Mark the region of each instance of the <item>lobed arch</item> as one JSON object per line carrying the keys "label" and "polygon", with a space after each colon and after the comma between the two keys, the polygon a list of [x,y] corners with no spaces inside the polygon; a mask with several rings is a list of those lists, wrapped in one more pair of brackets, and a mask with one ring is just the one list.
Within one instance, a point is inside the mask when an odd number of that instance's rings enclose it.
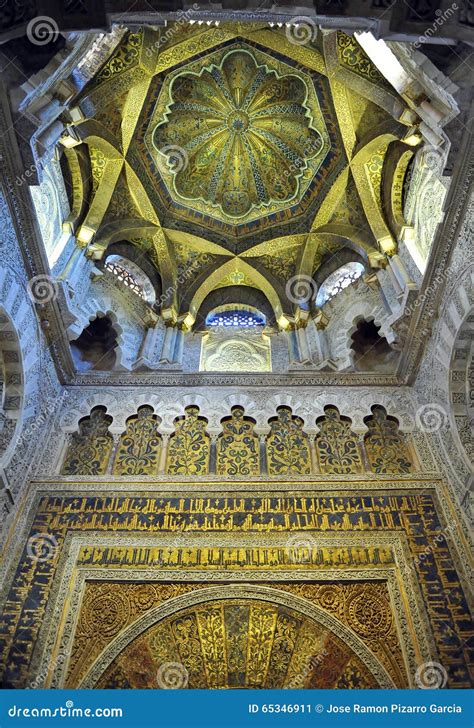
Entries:
{"label": "lobed arch", "polygon": [[111,309],[106,306],[102,308],[95,308],[92,313],[88,313],[87,321],[85,318],[81,319],[83,324],[82,327],[78,326],[77,322],[69,327],[68,332],[70,336],[70,344],[80,337],[83,332],[95,319],[108,318],[115,333],[117,345],[114,349],[116,357],[113,370],[127,369],[131,368],[126,361],[130,358],[130,352],[135,347],[131,339],[130,332],[124,330],[119,323],[117,314]]}
{"label": "lobed arch", "polygon": [[380,329],[380,334],[385,337],[390,345],[396,344],[396,335],[390,325],[389,314],[383,306],[381,299],[373,301],[363,300],[351,301],[351,306],[336,320],[331,322],[328,328],[331,339],[331,351],[333,359],[338,359],[342,368],[351,367],[353,362],[352,341],[352,336],[356,331],[359,323],[363,321],[372,322]]}

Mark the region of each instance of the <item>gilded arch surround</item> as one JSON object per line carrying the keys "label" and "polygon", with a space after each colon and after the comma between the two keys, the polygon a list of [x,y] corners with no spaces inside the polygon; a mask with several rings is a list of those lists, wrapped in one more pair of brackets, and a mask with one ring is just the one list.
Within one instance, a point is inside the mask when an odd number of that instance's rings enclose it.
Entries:
{"label": "gilded arch surround", "polygon": [[[228,601],[251,605],[266,602],[269,608],[276,606],[283,607],[319,626],[333,635],[337,634],[363,664],[374,679],[374,686],[390,688],[396,687],[393,680],[379,661],[356,635],[343,624],[329,613],[296,594],[286,593],[273,587],[258,585],[227,585],[223,587],[207,587],[170,599],[163,605],[153,608],[129,627],[115,640],[109,645],[96,661],[81,683],[80,688],[89,688],[95,686],[100,669],[106,671],[120,652],[125,650],[141,635],[159,622],[198,605],[204,607]],[[305,658],[310,658],[311,654],[306,653],[304,658],[300,655],[303,665]],[[267,640],[272,638],[270,629]],[[220,687],[232,687],[227,684]]]}

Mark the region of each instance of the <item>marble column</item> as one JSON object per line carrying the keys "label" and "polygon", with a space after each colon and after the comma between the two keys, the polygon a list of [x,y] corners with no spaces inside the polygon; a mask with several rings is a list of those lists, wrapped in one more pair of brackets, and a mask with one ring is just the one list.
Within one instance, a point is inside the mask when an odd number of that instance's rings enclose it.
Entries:
{"label": "marble column", "polygon": [[268,474],[268,469],[266,449],[266,439],[267,437],[264,433],[259,435],[260,459],[260,472],[263,476],[263,474]]}
{"label": "marble column", "polygon": [[166,466],[168,449],[170,436],[170,433],[163,433],[162,436],[161,450],[158,467],[158,474],[166,474]]}
{"label": "marble column", "polygon": [[177,363],[182,364],[183,360],[184,346],[184,330],[183,326],[179,325],[176,329],[175,339],[174,346],[174,350],[173,361]]}
{"label": "marble column", "polygon": [[416,289],[416,284],[412,281],[403,261],[399,254],[395,254],[389,259],[390,267],[396,279],[399,284],[402,291],[404,291],[407,289]]}
{"label": "marble column", "polygon": [[170,322],[166,322],[166,326],[165,335],[163,340],[162,351],[160,361],[170,363],[172,363],[174,359],[174,350],[176,338],[177,329],[175,325]]}
{"label": "marble column", "polygon": [[309,349],[307,335],[306,326],[299,326],[296,330],[298,345],[300,356],[300,362],[311,362],[311,357]]}

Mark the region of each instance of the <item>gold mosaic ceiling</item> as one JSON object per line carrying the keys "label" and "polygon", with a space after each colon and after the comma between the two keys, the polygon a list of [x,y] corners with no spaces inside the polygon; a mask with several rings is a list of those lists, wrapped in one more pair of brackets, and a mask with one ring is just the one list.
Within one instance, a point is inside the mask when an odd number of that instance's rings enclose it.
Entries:
{"label": "gold mosaic ceiling", "polygon": [[[295,307],[285,294],[285,284],[293,275],[312,276],[326,256],[347,247],[365,261],[368,268],[383,265],[386,255],[396,253],[396,239],[403,227],[402,194],[404,174],[414,150],[404,139],[413,141],[417,118],[366,56],[356,40],[338,31],[320,33],[312,44],[299,45],[287,37],[284,29],[270,29],[267,25],[230,23],[211,28],[178,22],[164,30],[142,29],[126,33],[116,51],[77,98],[77,120],[71,133],[76,145],[65,145],[74,191],[73,209],[79,240],[89,245],[89,254],[100,259],[112,242],[130,240],[158,269],[167,295],[162,307],[191,325],[204,298],[216,288],[232,285],[251,286],[264,292],[278,320],[291,320]],[[188,278],[179,274],[197,260],[199,264]]]}
{"label": "gold mosaic ceiling", "polygon": [[188,203],[191,208],[227,222],[231,219],[247,221],[286,209],[290,204],[301,200],[329,149],[330,144],[315,92],[309,78],[301,73],[294,73],[292,67],[273,61],[270,57],[243,43],[230,50],[224,49],[191,65],[194,70],[177,73],[163,85],[152,120],[163,117],[163,105],[170,109],[152,133],[154,153],[159,155],[176,145],[187,152],[176,173],[162,174],[170,193],[177,203]]}

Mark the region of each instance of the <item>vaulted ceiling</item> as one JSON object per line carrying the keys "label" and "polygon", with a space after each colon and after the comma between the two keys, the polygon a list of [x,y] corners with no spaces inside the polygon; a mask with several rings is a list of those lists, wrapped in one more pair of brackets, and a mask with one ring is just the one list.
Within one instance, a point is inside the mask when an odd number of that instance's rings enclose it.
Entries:
{"label": "vaulted ceiling", "polygon": [[[205,297],[217,287],[251,286],[264,292],[278,318],[294,316],[295,302],[284,293],[287,281],[295,276],[313,276],[327,256],[348,248],[370,268],[385,265],[386,256],[396,252],[396,240],[404,224],[402,205],[404,176],[415,147],[420,141],[415,114],[372,63],[356,40],[340,31],[319,32],[311,43],[301,44],[282,29],[256,24],[225,23],[211,28],[178,21],[163,31],[147,27],[126,33],[116,51],[78,96],[74,123],[63,141],[74,193],[72,223],[93,257],[102,258],[111,243],[128,240],[158,269],[166,293],[162,308],[192,323]],[[191,267],[192,276],[182,275]]]}

